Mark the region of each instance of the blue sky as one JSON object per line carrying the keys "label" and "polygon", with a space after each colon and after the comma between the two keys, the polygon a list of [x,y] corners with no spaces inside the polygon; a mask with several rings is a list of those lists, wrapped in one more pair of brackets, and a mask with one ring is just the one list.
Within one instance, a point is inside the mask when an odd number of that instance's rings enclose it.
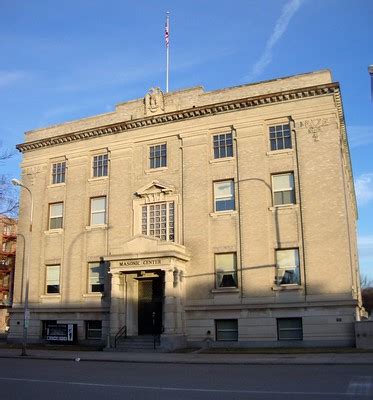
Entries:
{"label": "blue sky", "polygon": [[[0,0],[0,136],[3,148],[12,148],[23,141],[23,132],[45,126],[113,110],[116,103],[144,96],[150,87],[165,87],[165,58],[164,31],[165,11],[171,12],[170,43],[170,90],[202,85],[209,90],[328,68],[332,71],[334,80],[340,82],[341,86],[359,206],[359,243],[361,272],[373,279],[373,103],[371,99],[368,65],[373,64],[373,2],[368,0],[234,0],[229,2],[220,0],[159,1],[93,0]],[[21,157],[17,155],[1,167],[1,173],[19,177],[18,167]]]}

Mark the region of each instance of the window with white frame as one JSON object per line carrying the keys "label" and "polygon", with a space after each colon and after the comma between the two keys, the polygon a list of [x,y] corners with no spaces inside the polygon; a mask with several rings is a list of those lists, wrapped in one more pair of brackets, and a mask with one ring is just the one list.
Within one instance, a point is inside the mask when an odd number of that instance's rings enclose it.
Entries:
{"label": "window with white frame", "polygon": [[49,294],[59,294],[60,292],[60,265],[48,265],[46,268],[46,293]]}
{"label": "window with white frame", "polygon": [[103,197],[95,197],[90,199],[90,211],[91,209],[90,225],[102,225],[106,224],[106,196],[101,196]]}
{"label": "window with white frame", "polygon": [[165,144],[160,144],[158,145],[154,145],[149,147],[149,165],[150,169],[165,167],[167,166],[167,145]]}
{"label": "window with white frame", "polygon": [[290,124],[283,124],[281,125],[273,126],[269,127],[269,133],[270,147],[271,151],[286,149],[292,149],[291,135]]}
{"label": "window with white frame", "polygon": [[216,159],[229,157],[233,157],[233,137],[232,133],[225,133],[221,134],[218,134],[213,136],[213,142],[214,158]]}
{"label": "window with white frame", "polygon": [[278,340],[303,340],[303,333],[302,318],[277,318]]}
{"label": "window with white frame", "polygon": [[171,241],[175,241],[175,211],[174,202],[163,202],[161,203],[154,203],[142,205],[142,226],[142,234],[159,238],[163,240]]}
{"label": "window with white frame", "polygon": [[63,225],[63,203],[61,202],[59,203],[53,203],[49,205],[49,229],[62,229]]}
{"label": "window with white frame", "polygon": [[235,209],[234,180],[226,180],[222,181],[214,182],[214,206],[216,212],[230,211]]}
{"label": "window with white frame", "polygon": [[11,236],[9,235],[15,234],[15,226],[13,225],[8,224],[4,224],[3,227],[3,235],[7,236]]}
{"label": "window with white frame", "polygon": [[93,320],[89,321],[85,321],[86,329],[86,339],[101,339],[102,337],[102,321],[98,320]]}
{"label": "window with white frame", "polygon": [[286,249],[276,250],[276,276],[277,285],[300,285],[300,272],[299,251],[298,247],[293,249]]}
{"label": "window with white frame", "polygon": [[60,162],[57,162],[52,164],[52,184],[56,184],[63,183],[65,182],[66,162],[64,161]]}
{"label": "window with white frame", "polygon": [[89,269],[88,274],[88,292],[91,293],[100,293],[104,292],[105,276],[105,263],[103,262],[99,262],[95,263],[89,263],[88,268]]}
{"label": "window with white frame", "polygon": [[295,204],[296,200],[295,199],[295,191],[294,176],[293,172],[288,172],[290,173],[278,174],[272,175],[273,200],[273,205],[275,206],[280,205]]}
{"label": "window with white frame", "polygon": [[238,339],[238,320],[236,319],[222,319],[218,320],[215,320],[216,336],[216,341],[237,341]]}
{"label": "window with white frame", "polygon": [[99,155],[93,156],[92,171],[92,175],[94,178],[108,176],[108,155],[106,152],[105,154],[101,154]]}
{"label": "window with white frame", "polygon": [[215,254],[215,260],[216,282],[216,288],[222,288],[237,287],[237,274],[236,257],[236,253],[224,253],[220,254]]}

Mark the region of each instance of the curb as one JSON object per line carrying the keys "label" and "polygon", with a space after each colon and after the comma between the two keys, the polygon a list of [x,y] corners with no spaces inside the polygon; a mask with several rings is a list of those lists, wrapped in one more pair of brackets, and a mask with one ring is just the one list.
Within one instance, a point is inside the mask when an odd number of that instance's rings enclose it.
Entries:
{"label": "curb", "polygon": [[355,365],[359,366],[368,365],[373,365],[373,361],[365,361],[351,362],[351,360],[347,361],[314,361],[316,362],[294,361],[290,362],[281,360],[275,361],[272,360],[268,361],[215,361],[181,360],[127,360],[119,359],[117,360],[113,359],[79,358],[79,361],[74,358],[63,357],[33,356],[14,356],[0,355],[0,359],[44,360],[47,361],[63,361],[85,362],[101,362],[124,363],[147,364],[179,364],[208,365],[290,365],[300,365],[304,366],[311,365],[330,365],[334,366],[343,365],[347,365],[351,366]]}

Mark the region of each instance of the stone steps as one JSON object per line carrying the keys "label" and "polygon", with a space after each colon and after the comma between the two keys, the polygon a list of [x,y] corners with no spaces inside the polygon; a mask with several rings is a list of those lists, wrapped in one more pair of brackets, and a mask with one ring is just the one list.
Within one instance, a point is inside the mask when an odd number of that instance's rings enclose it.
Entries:
{"label": "stone steps", "polygon": [[154,339],[152,335],[147,336],[143,335],[144,336],[132,336],[124,338],[120,338],[117,342],[116,351],[133,352],[157,352],[159,347],[158,342],[155,350],[154,347]]}

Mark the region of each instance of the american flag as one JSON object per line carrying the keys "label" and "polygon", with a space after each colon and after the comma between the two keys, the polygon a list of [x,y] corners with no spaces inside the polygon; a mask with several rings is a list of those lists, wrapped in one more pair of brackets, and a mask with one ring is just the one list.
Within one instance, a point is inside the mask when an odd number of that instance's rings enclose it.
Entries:
{"label": "american flag", "polygon": [[169,17],[167,12],[167,14],[165,26],[165,39],[166,47],[169,47]]}

